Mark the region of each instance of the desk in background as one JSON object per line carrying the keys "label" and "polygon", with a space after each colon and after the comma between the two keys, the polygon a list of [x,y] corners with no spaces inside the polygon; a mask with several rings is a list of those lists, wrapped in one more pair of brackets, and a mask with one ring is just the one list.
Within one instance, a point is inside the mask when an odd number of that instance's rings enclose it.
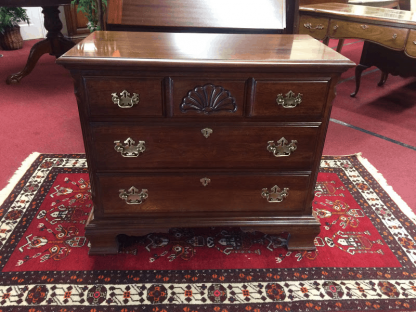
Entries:
{"label": "desk in background", "polygon": [[366,40],[360,62],[356,69],[356,91],[350,95],[355,96],[359,90],[361,73],[366,69],[372,66],[377,66],[383,73],[379,85],[384,84],[388,74],[399,75],[405,77],[416,76],[416,12],[364,6],[360,6],[338,3],[320,4],[299,7],[299,33],[308,34],[316,39],[323,40],[327,45],[329,38],[338,39],[358,38]]}

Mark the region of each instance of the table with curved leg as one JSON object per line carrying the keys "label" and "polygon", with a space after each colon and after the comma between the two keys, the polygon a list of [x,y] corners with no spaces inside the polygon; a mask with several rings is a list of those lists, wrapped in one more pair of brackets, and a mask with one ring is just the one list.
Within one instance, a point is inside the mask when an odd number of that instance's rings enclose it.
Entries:
{"label": "table with curved leg", "polygon": [[351,94],[352,98],[357,94],[360,87],[361,75],[363,71],[372,66],[378,67],[381,71],[381,76],[378,86],[382,85],[386,82],[388,74],[399,75],[403,77],[416,76],[416,12],[400,10],[393,10],[380,7],[361,6],[338,3],[321,4],[302,6],[299,9],[300,16],[299,33],[308,34],[317,39],[328,43],[329,39],[346,39],[353,38],[365,40],[360,62],[355,70],[356,84],[356,90]]}
{"label": "table with curved leg", "polygon": [[[416,47],[416,40],[413,40],[409,42],[409,49],[402,51],[398,51],[367,41],[364,44],[363,50],[360,61],[355,70],[356,87],[355,91],[351,93],[351,97],[355,97],[360,88],[361,75],[363,71],[373,66],[379,68],[381,72],[380,80],[378,86],[384,85],[389,74],[396,76],[407,77],[416,76],[416,57],[407,52],[414,52],[416,49],[412,46]],[[416,32],[410,35],[416,36]]]}
{"label": "table with curved leg", "polygon": [[24,77],[28,75],[32,71],[40,57],[45,54],[48,53],[58,58],[59,57],[74,46],[73,42],[64,36],[61,32],[63,25],[59,17],[59,11],[58,7],[61,5],[67,5],[71,3],[71,0],[0,0],[0,6],[38,7],[42,7],[44,16],[44,24],[45,28],[48,32],[45,39],[36,43],[31,49],[26,65],[20,72],[10,75],[6,80],[6,84],[18,83]]}

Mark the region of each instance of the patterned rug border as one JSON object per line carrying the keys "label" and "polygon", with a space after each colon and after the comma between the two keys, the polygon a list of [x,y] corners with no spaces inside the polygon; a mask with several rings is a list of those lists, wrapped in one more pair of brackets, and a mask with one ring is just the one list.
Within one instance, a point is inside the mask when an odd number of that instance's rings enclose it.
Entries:
{"label": "patterned rug border", "polygon": [[37,159],[41,154],[37,152],[34,152],[28,156],[22,163],[20,167],[18,169],[9,180],[7,185],[1,190],[0,191],[0,207],[14,189],[19,181],[27,172],[33,165]]}
{"label": "patterned rug border", "polygon": [[406,216],[416,224],[416,215],[408,205],[401,197],[393,188],[387,181],[384,177],[367,159],[362,156],[362,153],[356,153],[357,158],[370,174],[375,178],[382,188],[396,204],[402,212],[406,214]]}
{"label": "patterned rug border", "polygon": [[0,207],[7,203],[5,201],[10,201],[10,197],[13,193],[17,193],[16,190],[22,191],[21,190],[32,175],[34,171],[42,161],[46,158],[85,158],[85,153],[67,154],[45,154],[34,152],[27,157],[22,163],[21,165],[9,180],[7,185],[0,192]]}

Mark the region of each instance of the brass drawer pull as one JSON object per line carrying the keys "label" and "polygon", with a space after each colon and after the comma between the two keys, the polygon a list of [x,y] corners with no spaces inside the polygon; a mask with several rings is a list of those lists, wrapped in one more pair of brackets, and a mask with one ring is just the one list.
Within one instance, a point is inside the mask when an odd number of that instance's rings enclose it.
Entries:
{"label": "brass drawer pull", "polygon": [[369,28],[369,26],[365,25],[361,25],[361,27],[364,31],[365,30]]}
{"label": "brass drawer pull", "polygon": [[213,132],[213,130],[209,128],[205,128],[201,130],[202,135],[206,138],[208,138]]}
{"label": "brass drawer pull", "polygon": [[121,108],[130,108],[139,103],[139,95],[135,93],[134,92],[132,97],[130,97],[130,93],[126,90],[123,90],[120,94],[120,98],[116,93],[112,93],[112,99],[113,103],[117,105]]}
{"label": "brass drawer pull", "polygon": [[293,108],[295,107],[302,102],[302,94],[298,93],[298,94],[296,97],[294,92],[290,90],[285,96],[287,97],[283,97],[283,94],[278,94],[277,97],[276,101],[278,105],[282,105],[285,108]]}
{"label": "brass drawer pull", "polygon": [[209,178],[205,177],[203,178],[201,178],[200,181],[204,187],[208,185],[211,181]]}
{"label": "brass drawer pull", "polygon": [[142,153],[145,151],[145,141],[141,141],[136,145],[134,145],[135,141],[130,137],[124,141],[125,146],[119,141],[114,141],[115,145],[114,149],[118,152],[120,152],[123,157],[137,157]]}
{"label": "brass drawer pull", "polygon": [[414,42],[412,43],[416,45],[416,41],[412,41]]}
{"label": "brass drawer pull", "polygon": [[148,198],[148,190],[143,188],[139,194],[139,190],[133,186],[126,192],[125,189],[120,189],[119,192],[120,192],[119,197],[123,200],[125,200],[127,204],[141,204],[145,201],[144,200]]}
{"label": "brass drawer pull", "polygon": [[337,25],[333,26],[333,30],[337,30],[339,27],[340,26]]}
{"label": "brass drawer pull", "polygon": [[292,140],[290,144],[288,144],[288,141],[283,137],[276,142],[272,141],[268,141],[268,143],[267,150],[272,153],[276,157],[281,157],[290,156],[292,152],[296,150],[297,148],[296,143],[297,145],[297,140]]}
{"label": "brass drawer pull", "polygon": [[393,34],[392,38],[395,39],[397,38],[397,34]]}
{"label": "brass drawer pull", "polygon": [[288,195],[289,188],[284,188],[283,191],[276,185],[271,188],[270,193],[267,188],[263,188],[262,191],[261,195],[264,199],[265,197],[269,203],[278,203],[283,201],[289,194]]}
{"label": "brass drawer pull", "polygon": [[324,25],[320,24],[317,25],[313,28],[311,23],[305,23],[304,26],[305,28],[310,29],[316,29],[320,30],[324,29]]}

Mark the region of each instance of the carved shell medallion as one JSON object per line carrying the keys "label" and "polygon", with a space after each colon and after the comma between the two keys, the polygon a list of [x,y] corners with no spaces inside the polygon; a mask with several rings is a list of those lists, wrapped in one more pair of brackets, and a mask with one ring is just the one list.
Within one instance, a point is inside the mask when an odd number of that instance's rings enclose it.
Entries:
{"label": "carved shell medallion", "polygon": [[212,84],[206,84],[206,85],[194,88],[194,90],[189,91],[187,95],[183,100],[180,106],[181,111],[185,113],[188,111],[196,111],[200,113],[208,114],[221,111],[236,112],[237,106],[234,98],[229,91],[220,86],[215,86]]}

